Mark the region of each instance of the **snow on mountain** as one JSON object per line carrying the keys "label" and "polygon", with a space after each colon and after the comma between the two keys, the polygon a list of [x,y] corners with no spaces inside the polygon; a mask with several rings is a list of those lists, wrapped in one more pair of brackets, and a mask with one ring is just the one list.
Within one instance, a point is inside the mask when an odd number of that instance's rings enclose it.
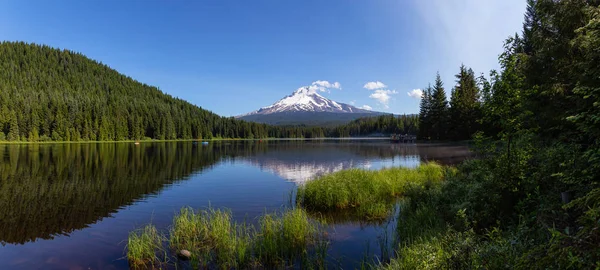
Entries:
{"label": "snow on mountain", "polygon": [[358,108],[347,104],[335,102],[320,95],[316,91],[311,89],[308,87],[301,87],[290,95],[285,97],[272,105],[265,107],[253,112],[241,116],[245,116],[259,114],[269,114],[287,112],[320,112],[343,113],[377,113],[367,110]]}
{"label": "snow on mountain", "polygon": [[358,167],[361,168],[368,169],[371,165],[369,161],[362,161],[360,163],[352,159],[331,161],[326,161],[322,163],[314,161],[312,162],[289,162],[282,160],[264,158],[262,159],[250,159],[246,161],[251,164],[258,167],[262,170],[271,172],[289,181],[301,184],[316,177],[347,169]]}

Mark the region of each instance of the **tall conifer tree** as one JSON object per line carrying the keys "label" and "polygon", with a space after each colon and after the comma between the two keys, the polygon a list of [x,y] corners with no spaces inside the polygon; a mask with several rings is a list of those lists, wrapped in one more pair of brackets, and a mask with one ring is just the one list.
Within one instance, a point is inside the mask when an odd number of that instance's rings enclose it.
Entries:
{"label": "tall conifer tree", "polygon": [[480,102],[480,91],[476,81],[474,73],[471,69],[467,69],[464,65],[461,65],[459,73],[456,76],[456,86],[452,89],[449,112],[450,117],[449,121],[450,125],[448,137],[451,139],[460,140],[469,139],[476,130],[477,128],[477,119],[479,118]]}
{"label": "tall conifer tree", "polygon": [[431,135],[431,105],[432,89],[430,84],[423,92],[420,103],[419,124],[419,139],[430,139]]}
{"label": "tall conifer tree", "polygon": [[446,132],[448,116],[448,103],[445,90],[440,76],[438,71],[436,78],[433,88],[433,93],[432,93],[430,109],[431,111],[430,115],[432,132],[432,137],[437,140],[441,140],[446,139]]}

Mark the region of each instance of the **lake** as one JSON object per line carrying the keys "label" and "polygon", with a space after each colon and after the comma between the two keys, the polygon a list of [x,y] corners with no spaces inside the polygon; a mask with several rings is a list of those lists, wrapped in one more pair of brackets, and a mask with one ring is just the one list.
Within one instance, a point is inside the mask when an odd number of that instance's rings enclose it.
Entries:
{"label": "lake", "polygon": [[[465,145],[436,145],[394,144],[386,140],[371,140],[269,141],[232,141],[212,142],[207,145],[191,142],[120,143],[0,145],[0,269],[128,269],[128,263],[124,253],[128,232],[151,222],[163,230],[169,226],[175,213],[182,207],[204,208],[208,206],[230,209],[237,220],[253,220],[263,213],[279,210],[290,203],[290,195],[298,185],[317,176],[349,168],[377,169],[395,166],[413,167],[423,162],[434,160],[443,164],[454,164],[471,155]],[[350,221],[334,222],[329,229],[331,261],[351,269],[367,254],[377,256],[380,252],[380,240],[393,234],[395,222],[392,217],[389,221],[373,224]]]}

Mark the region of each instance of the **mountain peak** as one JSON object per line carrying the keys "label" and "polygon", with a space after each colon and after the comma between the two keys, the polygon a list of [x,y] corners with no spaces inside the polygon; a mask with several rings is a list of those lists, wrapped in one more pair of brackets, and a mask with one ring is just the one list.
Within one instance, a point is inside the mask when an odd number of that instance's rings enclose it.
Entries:
{"label": "mountain peak", "polygon": [[350,105],[336,102],[322,96],[315,90],[308,87],[301,87],[296,90],[290,95],[283,98],[271,105],[245,115],[262,114],[268,114],[286,112],[321,112],[344,113],[368,113],[372,111],[360,109]]}
{"label": "mountain peak", "polygon": [[302,94],[307,95],[316,94],[316,91],[311,91],[309,87],[307,86],[306,86],[298,88],[296,91],[294,91],[292,95],[298,94]]}
{"label": "mountain peak", "polygon": [[299,88],[289,95],[283,98],[271,105],[237,117],[248,121],[278,125],[296,125],[300,124],[309,125],[316,125],[320,124],[327,125],[334,123],[342,124],[358,118],[381,115],[386,113],[372,111],[358,108],[350,105],[334,101],[320,95],[319,90],[310,86]]}

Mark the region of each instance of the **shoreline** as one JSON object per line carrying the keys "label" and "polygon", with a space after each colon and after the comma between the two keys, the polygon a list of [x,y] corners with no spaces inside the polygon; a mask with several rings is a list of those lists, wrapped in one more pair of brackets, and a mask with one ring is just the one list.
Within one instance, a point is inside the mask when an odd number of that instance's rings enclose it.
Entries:
{"label": "shoreline", "polygon": [[[183,139],[161,140],[157,140],[153,139],[149,140],[129,140],[107,141],[32,141],[34,142],[26,141],[0,141],[0,145],[9,145],[26,144],[30,145],[41,144],[92,144],[115,143],[149,143],[172,142],[209,142],[232,141],[351,141],[355,140],[360,141],[385,141],[391,139],[388,137],[324,137],[322,138],[272,138],[254,139],[232,138],[197,139]],[[421,141],[418,140],[414,143],[399,143],[405,145],[444,145],[465,144],[469,145],[473,142],[472,140],[460,141]]]}
{"label": "shoreline", "polygon": [[390,139],[387,137],[325,137],[323,138],[272,138],[254,139],[232,138],[203,139],[183,139],[161,140],[129,140],[107,141],[30,141],[0,141],[0,145],[7,144],[80,144],[103,143],[137,143],[135,142],[144,143],[171,142],[201,142],[234,141],[302,141],[325,140],[388,140]]}

